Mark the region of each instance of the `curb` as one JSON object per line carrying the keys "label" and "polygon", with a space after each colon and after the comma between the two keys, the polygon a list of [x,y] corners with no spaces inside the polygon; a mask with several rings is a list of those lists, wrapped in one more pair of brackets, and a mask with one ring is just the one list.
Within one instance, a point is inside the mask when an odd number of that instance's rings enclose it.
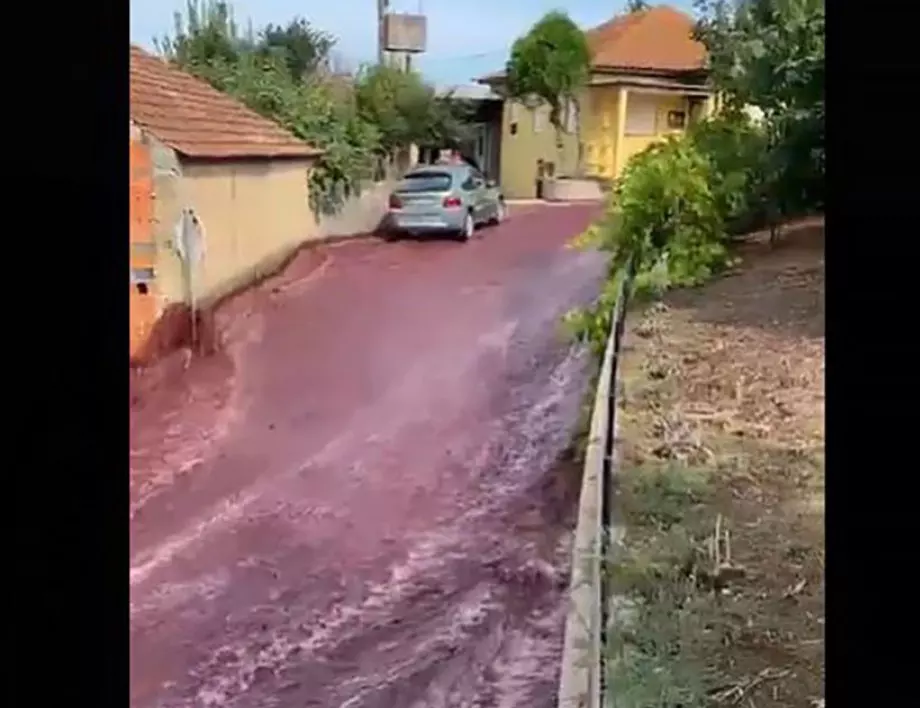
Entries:
{"label": "curb", "polygon": [[619,613],[614,599],[609,596],[608,582],[603,569],[606,558],[622,544],[625,530],[612,519],[612,488],[618,457],[619,432],[615,397],[619,387],[620,368],[618,363],[632,278],[632,267],[624,280],[613,311],[611,331],[608,337],[594,399],[572,555],[572,568],[569,589],[570,607],[566,620],[557,708],[606,708],[613,705],[606,693],[608,666],[603,653],[608,627]]}
{"label": "curb", "polygon": [[602,536],[605,489],[604,459],[609,419],[608,401],[611,390],[614,348],[613,333],[608,340],[596,391],[585,458],[582,486],[572,554],[572,567],[569,593],[571,605],[566,621],[561,673],[556,706],[560,708],[600,708],[602,681],[601,644],[603,624],[601,585]]}

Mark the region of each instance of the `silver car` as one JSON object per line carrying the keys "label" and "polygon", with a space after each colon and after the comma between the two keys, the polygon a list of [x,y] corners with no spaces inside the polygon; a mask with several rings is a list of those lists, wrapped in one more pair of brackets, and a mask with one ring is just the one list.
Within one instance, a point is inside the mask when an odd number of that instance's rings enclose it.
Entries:
{"label": "silver car", "polygon": [[414,168],[406,174],[390,196],[388,213],[385,222],[387,237],[394,238],[401,234],[444,233],[464,241],[469,239],[479,225],[501,223],[506,217],[506,206],[500,187],[493,180],[487,180],[481,172],[467,164],[442,164]]}

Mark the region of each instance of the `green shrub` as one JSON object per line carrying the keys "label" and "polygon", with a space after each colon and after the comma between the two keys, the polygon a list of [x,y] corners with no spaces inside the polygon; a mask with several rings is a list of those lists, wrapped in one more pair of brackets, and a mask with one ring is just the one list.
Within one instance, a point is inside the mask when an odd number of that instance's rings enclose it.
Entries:
{"label": "green shrub", "polygon": [[765,177],[764,161],[767,151],[767,136],[761,128],[753,123],[745,113],[730,109],[718,116],[693,124],[686,134],[699,151],[710,160],[712,168],[711,186],[728,233],[736,234],[764,227],[763,189]]}
{"label": "green shrub", "polygon": [[362,186],[398,148],[414,142],[430,141],[439,145],[460,135],[467,107],[457,102],[437,97],[433,88],[418,75],[381,67],[365,70],[345,81],[326,70],[335,39],[299,17],[283,25],[270,25],[241,34],[235,21],[232,5],[222,0],[188,0],[185,13],[176,12],[174,34],[156,42],[161,53],[175,64],[234,97],[258,113],[284,126],[292,133],[324,151],[309,174],[311,206],[319,214],[335,213],[349,196],[359,193]]}
{"label": "green shrub", "polygon": [[188,68],[218,88],[232,95],[257,112],[274,120],[300,138],[325,151],[317,166],[310,173],[310,195],[312,208],[323,215],[334,212],[348,196],[360,192],[362,183],[371,176],[375,151],[380,141],[375,126],[360,120],[353,102],[336,95],[333,87],[320,77],[312,76],[296,79],[291,76],[282,56],[271,54],[241,53],[234,63],[217,62]]}
{"label": "green shrub", "polygon": [[602,352],[610,327],[611,312],[627,269],[634,268],[633,292],[641,296],[657,295],[672,287],[699,285],[728,264],[728,254],[725,244],[725,224],[724,199],[714,187],[719,185],[719,176],[711,159],[689,138],[681,137],[654,144],[630,160],[616,188],[610,196],[605,216],[582,236],[579,244],[598,248],[611,254],[608,276],[600,297],[591,309],[569,313],[566,321],[577,337],[590,343],[596,354]]}

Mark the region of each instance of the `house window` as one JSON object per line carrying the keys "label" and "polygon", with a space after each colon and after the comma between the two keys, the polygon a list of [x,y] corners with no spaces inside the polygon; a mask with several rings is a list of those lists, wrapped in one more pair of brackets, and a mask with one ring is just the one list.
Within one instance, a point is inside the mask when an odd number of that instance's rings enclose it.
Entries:
{"label": "house window", "polygon": [[684,129],[686,125],[686,112],[682,111],[669,111],[667,115],[667,123],[668,129],[675,130]]}
{"label": "house window", "polygon": [[533,132],[536,133],[542,132],[546,128],[547,118],[547,111],[545,106],[539,105],[532,110],[533,119]]}
{"label": "house window", "polygon": [[645,136],[654,135],[656,131],[656,120],[657,104],[653,98],[637,95],[630,95],[628,98],[624,134],[628,136]]}

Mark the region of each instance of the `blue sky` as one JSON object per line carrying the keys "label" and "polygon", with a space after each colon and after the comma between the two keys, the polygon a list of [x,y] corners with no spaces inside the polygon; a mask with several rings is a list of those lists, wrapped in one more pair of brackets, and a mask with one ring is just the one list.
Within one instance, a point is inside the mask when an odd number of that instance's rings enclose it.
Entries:
{"label": "blue sky", "polygon": [[[623,0],[391,0],[391,10],[398,12],[417,12],[420,8],[428,18],[428,52],[416,63],[426,77],[439,85],[471,83],[472,78],[502,68],[512,41],[527,30],[532,23],[548,10],[564,9],[585,29],[604,22],[627,3]],[[250,17],[256,27],[269,23],[284,23],[298,14],[338,38],[337,52],[351,65],[373,60],[376,55],[376,0],[231,0],[238,22],[244,26]],[[173,31],[173,11],[186,8],[186,0],[130,0],[130,35],[133,42],[153,49],[153,38]],[[671,4],[689,11],[692,0],[672,0]]]}

